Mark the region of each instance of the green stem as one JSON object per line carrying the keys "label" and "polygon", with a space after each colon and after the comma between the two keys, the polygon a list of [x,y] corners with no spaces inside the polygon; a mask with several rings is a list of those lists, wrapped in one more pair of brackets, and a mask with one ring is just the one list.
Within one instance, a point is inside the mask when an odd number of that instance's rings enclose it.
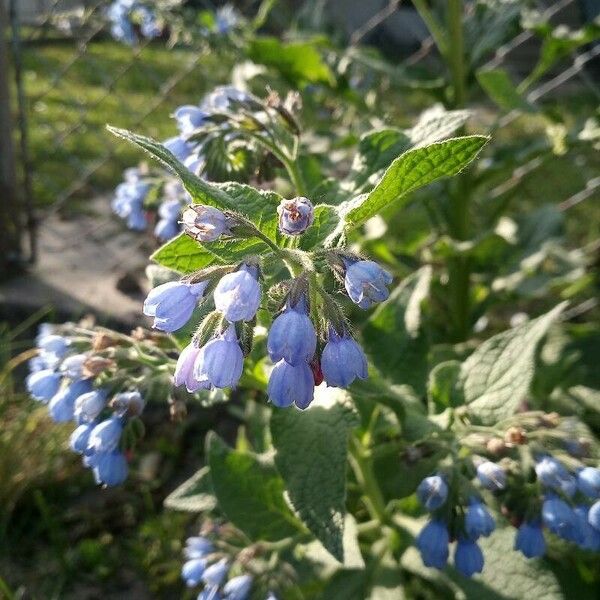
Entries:
{"label": "green stem", "polygon": [[461,107],[465,105],[466,101],[466,68],[463,29],[463,4],[462,0],[448,0],[448,16],[449,50],[447,58],[451,70],[454,95],[453,99],[455,107]]}
{"label": "green stem", "polygon": [[356,437],[351,436],[349,445],[350,455],[350,461],[358,482],[364,493],[364,502],[372,518],[383,524],[389,521],[386,511],[386,506],[384,498],[372,469],[371,461],[364,456],[362,445]]}
{"label": "green stem", "polygon": [[448,49],[445,33],[441,26],[427,4],[427,0],[413,0],[413,4],[422,19],[425,23],[441,55],[446,56]]}
{"label": "green stem", "polygon": [[306,197],[308,190],[304,178],[297,161],[280,155],[277,157],[281,160],[285,167],[292,183],[295,188],[296,194]]}

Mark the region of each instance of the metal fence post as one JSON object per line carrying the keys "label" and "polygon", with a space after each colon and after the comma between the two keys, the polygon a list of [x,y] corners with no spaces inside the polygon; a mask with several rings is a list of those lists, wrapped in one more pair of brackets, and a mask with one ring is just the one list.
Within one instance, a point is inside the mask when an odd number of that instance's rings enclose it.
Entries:
{"label": "metal fence post", "polygon": [[8,56],[9,56],[9,46],[7,38],[9,25],[4,3],[0,1],[0,279],[4,279],[13,272],[19,269],[22,263],[22,249],[21,245],[23,213],[16,183],[16,163],[14,151],[11,106],[10,79]]}

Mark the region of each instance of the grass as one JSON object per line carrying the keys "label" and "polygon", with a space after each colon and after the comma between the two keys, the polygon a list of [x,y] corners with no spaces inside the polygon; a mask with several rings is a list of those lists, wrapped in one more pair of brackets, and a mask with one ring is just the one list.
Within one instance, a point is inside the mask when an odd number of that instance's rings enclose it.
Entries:
{"label": "grass", "polygon": [[[139,152],[115,140],[105,131],[105,124],[109,123],[161,139],[176,135],[174,121],[168,117],[177,106],[199,100],[206,91],[227,79],[228,68],[227,61],[205,53],[198,62],[165,96],[146,118],[141,118],[161,95],[161,87],[173,77],[187,70],[198,58],[197,51],[186,49],[169,49],[160,44],[145,46],[137,57],[133,48],[112,41],[98,40],[90,43],[83,54],[67,68],[77,49],[71,44],[51,42],[24,46],[24,83],[27,105],[34,197],[37,206],[49,205],[73,188],[75,199],[83,200],[96,193],[111,190],[119,182],[122,171],[140,161]],[[114,153],[87,178],[84,174],[108,153]]]}

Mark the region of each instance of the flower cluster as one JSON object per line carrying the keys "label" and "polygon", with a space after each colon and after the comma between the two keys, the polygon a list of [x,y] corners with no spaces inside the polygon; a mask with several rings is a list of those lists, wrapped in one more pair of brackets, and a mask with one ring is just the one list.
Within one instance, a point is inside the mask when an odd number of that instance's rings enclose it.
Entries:
{"label": "flower cluster", "polygon": [[110,364],[109,360],[96,356],[91,352],[79,352],[74,341],[67,337],[57,334],[50,325],[42,325],[36,340],[38,354],[30,362],[30,372],[25,383],[29,393],[35,400],[47,405],[50,418],[59,423],[74,421],[77,426],[70,437],[70,448],[75,452],[82,455],[84,467],[92,469],[96,482],[108,486],[119,485],[125,481],[128,471],[127,460],[122,448],[122,437],[128,423],[144,409],[144,401],[139,391],[135,390],[114,394],[112,398],[108,388],[96,386],[95,380]]}
{"label": "flower cluster", "polygon": [[136,44],[140,38],[152,39],[162,36],[162,28],[153,9],[145,3],[140,2],[140,0],[115,0],[107,10],[107,16],[110,23],[110,31],[114,39],[130,45]]}
{"label": "flower cluster", "polygon": [[160,199],[157,211],[158,217],[154,226],[154,236],[163,243],[176,236],[180,231],[179,219],[182,208],[190,201],[190,197],[178,179],[170,178],[159,182],[153,177],[139,168],[129,168],[124,173],[124,181],[116,189],[112,204],[113,212],[126,221],[127,227],[132,230],[143,231],[147,229],[149,222],[148,212],[149,197],[156,195],[151,193],[153,189],[157,189]]}
{"label": "flower cluster", "polygon": [[[182,351],[175,370],[174,383],[192,392],[204,389],[236,387],[242,374],[245,349],[241,345],[241,337],[252,337],[253,324],[261,302],[261,281],[265,280],[258,257],[250,257],[243,263],[201,271],[181,280],[160,285],[151,291],[144,304],[144,313],[154,318],[154,327],[166,332],[178,331],[187,323],[198,305],[206,306],[210,289],[215,310],[205,318],[192,342]],[[313,399],[314,388],[324,380],[329,386],[347,387],[357,378],[367,378],[367,360],[360,346],[353,338],[335,302],[309,274],[303,273],[287,283],[280,311],[273,321],[267,340],[267,352],[274,365],[270,375],[267,391],[269,399],[275,406],[307,408]],[[330,252],[331,268],[343,284],[350,298],[363,309],[387,298],[391,276],[373,261],[363,260],[342,250]],[[239,229],[247,225],[238,214],[223,212],[210,206],[194,205],[183,211],[184,231],[199,242],[210,243],[222,236],[236,236]],[[281,233],[297,236],[309,227],[313,219],[313,206],[307,198],[282,201],[278,211]],[[325,299],[323,315],[310,302],[311,290]]]}
{"label": "flower cluster", "polygon": [[[475,472],[480,486],[503,500],[503,512],[511,517],[511,522],[518,527],[513,547],[528,558],[544,556],[546,549],[543,529],[586,550],[600,551],[600,468],[582,467],[572,474],[554,457],[541,456],[535,464],[535,473],[537,478],[536,491],[528,496],[524,490],[511,490],[506,470],[495,462],[479,460]],[[425,478],[417,488],[417,496],[423,507],[431,513],[431,518],[415,541],[425,565],[442,569],[448,561],[450,541],[455,540],[454,565],[459,572],[468,577],[483,570],[484,556],[476,540],[488,536],[495,530],[495,522],[474,486],[456,471],[448,471]],[[519,511],[509,509],[514,505],[519,505]],[[520,483],[516,479],[514,483],[517,488]]]}

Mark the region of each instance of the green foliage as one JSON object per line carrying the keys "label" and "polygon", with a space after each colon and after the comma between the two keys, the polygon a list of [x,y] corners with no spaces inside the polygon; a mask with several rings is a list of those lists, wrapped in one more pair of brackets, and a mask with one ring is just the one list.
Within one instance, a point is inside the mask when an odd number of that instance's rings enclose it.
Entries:
{"label": "green foliage", "polygon": [[535,353],[538,343],[566,306],[562,303],[546,314],[538,318],[492,337],[478,347],[472,355],[461,366],[458,384],[464,395],[464,400],[471,414],[481,422],[487,424],[493,424],[513,414],[527,395],[533,376]]}
{"label": "green foliage", "polygon": [[263,456],[231,449],[216,434],[210,434],[206,440],[206,452],[210,468],[211,479],[216,497],[220,508],[231,522],[247,534],[251,539],[276,541],[295,534],[300,530],[300,525],[284,500],[284,483],[277,473],[270,456]]}
{"label": "green foliage", "polygon": [[217,499],[215,498],[210,480],[210,471],[207,467],[203,467],[194,475],[168,495],[164,501],[164,507],[181,511],[200,513],[213,510],[217,505]]}
{"label": "green foliage", "polygon": [[481,70],[477,72],[477,79],[490,98],[503,110],[521,110],[525,112],[534,112],[535,108],[524,99],[513,84],[508,73],[505,69],[498,68],[492,69]]}
{"label": "green foliage", "polygon": [[249,57],[255,62],[276,68],[282,75],[296,85],[300,83],[320,83],[331,84],[335,81],[332,72],[324,61],[313,43],[309,41],[284,43],[273,37],[259,37],[251,41],[248,51]]}
{"label": "green foliage", "polygon": [[337,560],[344,562],[343,534],[344,530],[346,487],[347,442],[350,429],[357,422],[347,393],[328,390],[316,399],[317,405],[304,413],[290,410],[275,411],[271,417],[271,432],[276,453],[275,463],[285,482],[290,503],[304,524]]}

